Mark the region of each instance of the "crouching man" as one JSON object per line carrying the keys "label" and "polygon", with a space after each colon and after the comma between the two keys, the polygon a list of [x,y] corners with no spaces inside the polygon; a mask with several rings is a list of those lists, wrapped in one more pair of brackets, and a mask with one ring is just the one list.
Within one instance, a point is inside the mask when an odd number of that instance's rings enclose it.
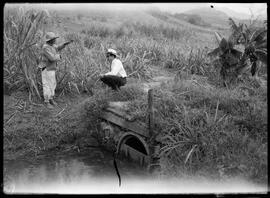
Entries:
{"label": "crouching man", "polygon": [[45,37],[46,41],[42,48],[41,59],[41,63],[40,61],[39,67],[42,71],[42,81],[43,91],[44,101],[47,108],[51,109],[55,108],[51,105],[57,105],[57,104],[54,100],[55,91],[56,85],[56,75],[55,75],[57,68],[57,62],[61,60],[61,56],[58,52],[64,48],[67,45],[73,41],[66,42],[62,44],[58,45],[56,45],[56,39],[60,37],[56,36],[53,32],[48,32]]}
{"label": "crouching man", "polygon": [[106,52],[106,57],[109,62],[111,66],[111,71],[101,76],[100,80],[105,84],[112,88],[114,90],[119,91],[121,86],[123,86],[125,85],[127,81],[126,78],[127,76],[126,71],[125,71],[121,61],[116,57],[118,57],[116,51],[113,49],[108,49],[107,54]]}

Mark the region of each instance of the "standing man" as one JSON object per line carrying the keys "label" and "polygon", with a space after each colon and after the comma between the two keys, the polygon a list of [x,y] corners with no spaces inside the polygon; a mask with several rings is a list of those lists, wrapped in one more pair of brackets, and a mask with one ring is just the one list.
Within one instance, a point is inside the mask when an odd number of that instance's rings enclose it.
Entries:
{"label": "standing man", "polygon": [[111,66],[111,71],[101,76],[100,80],[107,85],[113,89],[119,91],[121,86],[123,86],[125,85],[127,81],[126,80],[127,75],[125,71],[121,61],[116,57],[118,57],[116,51],[113,49],[108,49],[106,56],[106,57],[109,62]]}
{"label": "standing man", "polygon": [[42,48],[41,59],[41,63],[39,64],[39,68],[41,68],[42,72],[42,79],[43,91],[44,101],[47,108],[51,109],[55,108],[51,105],[57,105],[57,104],[53,99],[55,94],[56,82],[56,78],[55,74],[57,69],[57,62],[61,60],[61,56],[58,52],[64,48],[67,45],[72,42],[72,40],[59,45],[56,45],[56,39],[60,37],[56,36],[53,32],[48,32],[45,37],[46,41]]}

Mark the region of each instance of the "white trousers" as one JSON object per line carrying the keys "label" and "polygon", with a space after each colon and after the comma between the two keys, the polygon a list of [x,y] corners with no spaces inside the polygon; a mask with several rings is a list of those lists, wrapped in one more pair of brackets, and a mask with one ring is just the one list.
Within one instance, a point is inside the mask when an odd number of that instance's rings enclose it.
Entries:
{"label": "white trousers", "polygon": [[55,72],[57,71],[47,71],[47,69],[44,69],[42,72],[42,79],[43,91],[44,101],[47,102],[54,97],[55,93],[56,83],[56,79]]}

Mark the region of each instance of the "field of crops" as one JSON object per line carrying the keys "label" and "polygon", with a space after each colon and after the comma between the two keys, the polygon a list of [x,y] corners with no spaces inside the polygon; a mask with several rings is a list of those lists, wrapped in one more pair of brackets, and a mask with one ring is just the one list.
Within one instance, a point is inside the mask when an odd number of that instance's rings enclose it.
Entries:
{"label": "field of crops", "polygon": [[[135,13],[138,17],[132,17],[133,13],[125,12],[121,14],[112,12],[103,12],[96,10],[89,12],[71,12],[13,7],[5,7],[4,14],[4,94],[11,96],[19,92],[27,93],[26,101],[29,105],[42,102],[42,94],[40,74],[37,66],[39,59],[39,52],[44,41],[44,36],[47,31],[53,31],[60,36],[59,42],[71,39],[75,41],[63,50],[62,57],[57,74],[57,94],[59,98],[64,97],[68,98],[87,95],[86,110],[88,129],[96,130],[96,115],[107,100],[132,100],[130,108],[139,119],[145,120],[146,104],[145,95],[141,92],[139,83],[151,81],[154,76],[161,76],[164,71],[169,71],[173,80],[155,90],[155,113],[156,124],[155,129],[161,136],[163,146],[160,153],[162,169],[161,175],[197,174],[223,178],[236,175],[259,182],[267,182],[267,87],[262,85],[254,78],[245,77],[231,87],[223,87],[219,73],[220,68],[206,55],[217,46],[214,34],[211,30],[186,23],[170,16],[163,18],[146,12]],[[24,131],[19,131],[14,124],[12,130],[8,130],[9,126],[5,124],[4,152],[11,154],[26,145],[24,154],[34,149],[35,153],[58,146],[63,142],[69,142],[74,143],[74,139],[81,137],[84,133],[76,134],[72,132],[63,134],[64,122],[69,122],[67,118],[63,119],[62,124],[54,123],[50,126],[45,125],[42,116],[47,117],[40,111],[36,111],[41,120],[34,120],[35,124],[30,124],[32,137]],[[123,88],[119,95],[108,94],[98,79],[100,74],[108,71],[109,67],[104,54],[109,47],[117,50],[130,79],[134,79],[139,84]],[[33,131],[45,129],[44,133],[37,134]],[[225,28],[220,34],[227,36],[228,32]],[[77,123],[70,123],[69,132]],[[263,78],[267,81],[267,73],[262,73]],[[81,115],[76,118],[84,119]],[[11,122],[9,117],[6,122]]]}
{"label": "field of crops", "polygon": [[[63,53],[63,59],[59,65],[58,80],[59,78],[58,88],[60,92],[67,92],[72,91],[65,86],[69,83],[72,88],[78,92],[85,91],[90,91],[97,79],[97,75],[107,70],[105,62],[105,50],[111,47],[117,49],[130,77],[145,79],[151,78],[151,66],[168,67],[186,67],[190,66],[188,61],[191,56],[204,56],[200,59],[205,59],[205,47],[214,48],[214,38],[210,31],[200,32],[195,28],[169,23],[156,19],[154,23],[148,24],[151,20],[144,20],[147,22],[131,21],[114,21],[110,17],[110,21],[107,21],[106,15],[98,12],[84,16],[83,14],[79,14],[72,17],[68,16],[60,17],[56,12],[34,11],[24,8],[19,10],[5,9],[5,45],[4,56],[7,61],[4,68],[5,74],[4,87],[7,92],[11,92],[18,89],[30,88],[31,94],[40,95],[38,88],[37,68],[36,66],[39,56],[38,52],[41,46],[46,31],[53,31],[60,36],[59,42],[69,39],[75,39],[74,45],[69,45]],[[30,18],[39,15],[31,22]],[[153,16],[148,15],[149,19]],[[21,57],[19,60],[15,57]]]}

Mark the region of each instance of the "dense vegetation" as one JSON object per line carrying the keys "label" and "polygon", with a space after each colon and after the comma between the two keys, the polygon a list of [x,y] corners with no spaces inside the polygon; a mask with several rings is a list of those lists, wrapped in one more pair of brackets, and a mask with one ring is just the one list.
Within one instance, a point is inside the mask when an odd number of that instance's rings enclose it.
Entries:
{"label": "dense vegetation", "polygon": [[[222,80],[220,73],[221,66],[219,62],[211,60],[207,55],[210,51],[216,47],[214,33],[199,27],[191,26],[169,15],[153,13],[147,15],[150,20],[140,21],[136,20],[122,21],[117,18],[111,18],[100,12],[94,12],[66,15],[60,12],[54,11],[31,10],[14,7],[10,8],[6,7],[4,11],[4,94],[13,94],[21,90],[28,90],[30,102],[41,100],[42,96],[39,72],[37,66],[42,39],[46,31],[53,31],[59,34],[63,40],[73,39],[75,43],[68,46],[62,53],[63,60],[59,63],[57,92],[59,96],[81,95],[85,93],[91,96],[86,106],[87,112],[80,117],[87,116],[88,129],[93,133],[97,128],[96,123],[97,116],[102,107],[110,100],[130,100],[130,111],[134,113],[138,119],[145,121],[146,117],[146,96],[140,89],[139,82],[148,81],[160,71],[167,70],[173,71],[174,80],[155,90],[155,132],[161,134],[162,147],[160,153],[162,169],[162,174],[166,175],[197,174],[223,178],[228,176],[237,175],[257,181],[267,182],[267,91],[261,80],[267,80],[266,68],[255,78],[247,74],[229,87],[223,87]],[[44,112],[36,112],[38,116],[33,127],[27,135],[23,131],[15,134],[16,126],[5,132],[4,147],[4,152],[24,148],[29,150],[34,149],[36,153],[68,141],[73,142],[78,136],[77,132],[63,133],[66,129],[73,129],[77,126],[66,118],[61,121],[69,124],[63,128],[63,124],[59,125],[57,121],[49,126],[43,126],[47,121],[40,119]],[[98,80],[99,74],[108,70],[105,54],[107,48],[116,48],[120,53],[120,57],[130,77],[138,80],[137,86],[128,86],[121,91],[119,95],[113,93],[109,94],[102,87]],[[40,134],[35,131],[47,130]],[[227,35],[227,31],[220,34]],[[20,142],[20,148],[16,143]]]}

